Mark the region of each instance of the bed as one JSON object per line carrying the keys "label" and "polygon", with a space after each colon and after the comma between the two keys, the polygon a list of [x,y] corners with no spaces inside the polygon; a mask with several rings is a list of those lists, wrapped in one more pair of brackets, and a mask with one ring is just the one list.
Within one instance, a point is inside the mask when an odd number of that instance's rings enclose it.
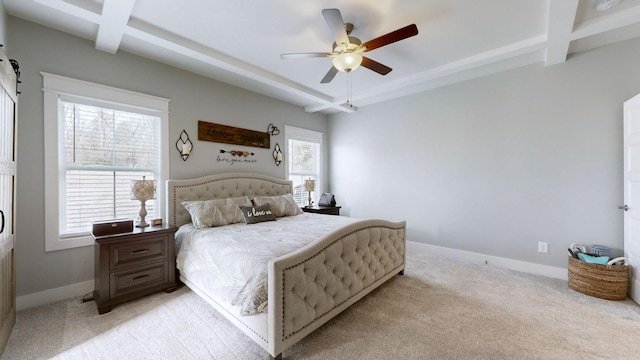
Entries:
{"label": "bed", "polygon": [[[179,277],[181,281],[210,304],[250,338],[268,352],[271,359],[281,359],[283,351],[321,326],[397,274],[403,274],[405,267],[405,221],[393,222],[382,220],[343,220],[340,226],[316,238],[297,250],[268,260],[266,272],[266,290],[268,299],[265,311],[252,315],[244,315],[240,305],[231,305],[227,297],[214,291],[201,276],[189,276],[189,271],[180,271]],[[275,197],[292,193],[293,187],[292,182],[260,174],[246,173],[227,173],[211,175],[189,180],[168,180],[166,184],[168,221],[172,225],[185,228],[191,226],[192,218],[182,202],[245,197],[255,199],[266,196]],[[276,218],[276,222],[281,229],[289,221],[294,222],[306,217],[323,221],[336,216],[305,213],[294,219]],[[236,228],[256,226],[244,224],[236,224]],[[188,269],[186,259],[183,268]],[[177,245],[178,258],[181,251]]]}

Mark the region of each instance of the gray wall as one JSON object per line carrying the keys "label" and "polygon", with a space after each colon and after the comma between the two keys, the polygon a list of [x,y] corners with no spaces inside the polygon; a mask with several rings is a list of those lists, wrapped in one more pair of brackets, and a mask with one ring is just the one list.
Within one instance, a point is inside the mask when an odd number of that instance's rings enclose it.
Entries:
{"label": "gray wall", "polygon": [[[98,83],[171,99],[170,106],[170,177],[175,178],[187,178],[228,171],[257,172],[283,178],[285,174],[284,166],[276,167],[270,150],[229,146],[197,140],[197,121],[201,120],[265,132],[269,123],[273,123],[282,130],[280,135],[271,138],[272,143],[284,143],[284,125],[288,124],[323,132],[327,132],[327,116],[320,114],[308,114],[301,108],[123,52],[114,55],[95,50],[94,43],[9,16],[8,23],[11,57],[19,61],[22,77],[21,94],[19,100],[17,165],[17,207],[16,278],[18,296],[60,287],[93,279],[93,247],[88,247],[44,253],[44,198],[43,99],[41,71]],[[238,164],[216,163],[215,159],[220,149],[245,149],[257,152],[255,164]],[[194,143],[194,151],[185,163],[175,149],[175,142],[184,128]]]}
{"label": "gray wall", "polygon": [[[640,92],[640,40],[632,40],[572,57],[565,63],[549,67],[529,66],[362,108],[352,115],[331,115],[329,125],[331,144],[330,182],[344,213],[355,217],[379,217],[407,221],[408,240],[557,267],[566,267],[568,245],[572,242],[608,245],[621,255],[623,247],[623,214],[616,207],[623,202],[622,161],[622,103]],[[549,242],[549,254],[537,253],[537,241]]]}
{"label": "gray wall", "polygon": [[0,44],[1,44],[5,46],[9,45],[6,43],[7,35],[6,37],[7,31],[6,32],[7,25],[7,17],[6,12],[4,8],[4,4],[0,4]]}

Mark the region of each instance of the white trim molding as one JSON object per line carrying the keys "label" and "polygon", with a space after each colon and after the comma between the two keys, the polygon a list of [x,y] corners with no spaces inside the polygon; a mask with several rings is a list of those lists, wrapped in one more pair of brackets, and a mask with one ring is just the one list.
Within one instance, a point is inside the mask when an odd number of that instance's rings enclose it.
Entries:
{"label": "white trim molding", "polygon": [[517,260],[471,252],[416,242],[411,241],[407,241],[407,253],[419,253],[440,256],[453,259],[459,259],[467,261],[495,266],[502,268],[524,272],[564,280],[568,280],[568,273],[567,268],[560,268]]}
{"label": "white trim molding", "polygon": [[[482,264],[486,263],[489,265],[563,280],[567,280],[568,274],[566,268],[560,268],[527,262],[465,251],[437,246],[411,241],[407,241],[407,254],[416,253],[440,256],[453,259],[459,259]],[[94,280],[87,281],[57,288],[42,291],[17,297],[16,302],[17,311],[23,310],[38,306],[49,304],[55,302],[85,295],[93,291],[95,287]]]}
{"label": "white trim molding", "polygon": [[93,291],[95,287],[95,281],[93,280],[83,282],[46,290],[34,293],[16,297],[16,307],[17,311],[25,310],[31,308],[48,304],[68,299],[85,295]]}
{"label": "white trim molding", "polygon": [[326,150],[324,147],[324,133],[313,130],[306,129],[290,125],[285,125],[284,129],[285,143],[285,178],[290,180],[290,165],[291,155],[289,149],[289,144],[290,140],[303,141],[319,145],[319,147],[316,161],[317,161],[317,176],[314,194],[322,194],[324,191],[324,181],[326,177],[324,163],[324,155]]}
{"label": "white trim molding", "polygon": [[[122,110],[140,112],[160,117],[160,153],[161,169],[159,183],[166,181],[169,176],[169,99],[159,97],[52,74],[41,71],[43,79],[44,105],[44,133],[48,135],[44,137],[45,161],[44,167],[46,180],[45,185],[45,252],[94,245],[94,240],[89,234],[67,237],[60,236],[59,209],[59,191],[60,177],[59,142],[60,126],[58,116],[58,103],[60,98],[79,98],[106,104]],[[163,191],[163,187],[158,186],[158,197],[160,201],[160,209],[165,209]]]}

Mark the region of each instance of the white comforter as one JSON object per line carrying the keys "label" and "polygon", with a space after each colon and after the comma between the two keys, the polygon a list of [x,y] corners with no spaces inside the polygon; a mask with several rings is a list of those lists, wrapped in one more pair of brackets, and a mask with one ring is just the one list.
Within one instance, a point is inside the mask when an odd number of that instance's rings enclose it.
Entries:
{"label": "white comforter", "polygon": [[176,235],[177,266],[182,276],[206,289],[220,294],[234,305],[240,306],[243,316],[267,311],[267,267],[269,260],[294,251],[319,238],[339,228],[357,221],[353,218],[305,213],[294,216],[280,217],[275,221],[252,224],[239,223],[220,227],[197,229],[191,224],[182,225]]}

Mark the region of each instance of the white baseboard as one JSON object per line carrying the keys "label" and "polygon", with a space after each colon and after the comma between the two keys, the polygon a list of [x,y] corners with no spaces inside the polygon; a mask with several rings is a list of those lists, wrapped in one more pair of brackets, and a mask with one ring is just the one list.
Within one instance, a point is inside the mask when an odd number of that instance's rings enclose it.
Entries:
{"label": "white baseboard", "polygon": [[[492,256],[460,250],[431,245],[417,242],[407,241],[407,253],[415,252],[446,257],[454,259],[461,259],[484,264],[485,263],[503,268],[514,270],[560,279],[567,280],[567,269],[554,267],[505,258]],[[16,308],[18,311],[59,301],[75,297],[82,296],[94,290],[94,280],[83,282],[30,294],[17,297],[16,302]]]}
{"label": "white baseboard", "polygon": [[91,280],[83,282],[69,285],[26,295],[16,297],[16,307],[17,311],[23,310],[43,305],[84,295],[94,290],[94,280]]}
{"label": "white baseboard", "polygon": [[407,253],[415,252],[446,257],[449,258],[466,260],[472,262],[491,265],[504,268],[564,280],[568,280],[568,275],[567,268],[561,268],[538,264],[522,261],[488,255],[432,245],[417,242],[407,241]]}

